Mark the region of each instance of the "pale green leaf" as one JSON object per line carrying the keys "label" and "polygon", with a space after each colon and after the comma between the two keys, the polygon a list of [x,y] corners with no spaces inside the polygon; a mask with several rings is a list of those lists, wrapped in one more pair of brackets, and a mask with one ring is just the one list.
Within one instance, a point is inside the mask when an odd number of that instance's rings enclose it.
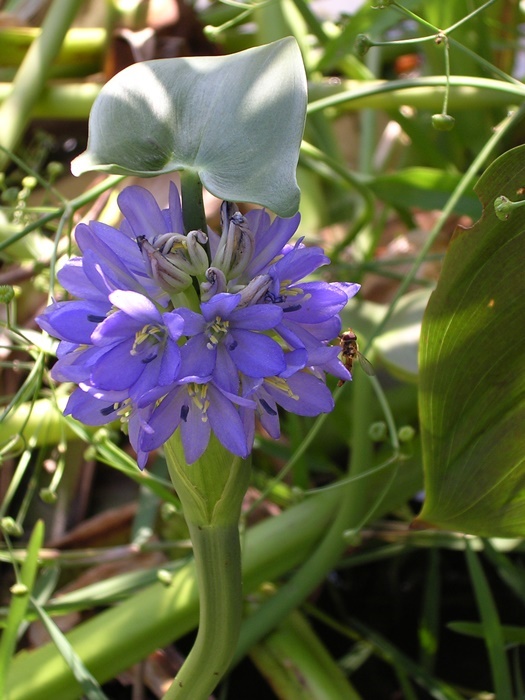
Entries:
{"label": "pale green leaf", "polygon": [[297,211],[300,195],[296,180],[296,170],[304,125],[307,98],[305,70],[296,40],[289,37],[273,43],[226,56],[161,59],[134,64],[118,74],[104,86],[94,104],[90,115],[88,149],[71,164],[75,175],[91,170],[148,177],[180,170],[189,170],[197,173],[203,185],[215,196],[229,201],[247,201],[265,206],[281,216],[291,216]]}

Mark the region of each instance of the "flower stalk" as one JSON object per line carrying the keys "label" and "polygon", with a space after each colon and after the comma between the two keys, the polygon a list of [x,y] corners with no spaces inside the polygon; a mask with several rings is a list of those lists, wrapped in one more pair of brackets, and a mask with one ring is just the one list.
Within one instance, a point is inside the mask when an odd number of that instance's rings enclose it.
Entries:
{"label": "flower stalk", "polygon": [[243,607],[241,557],[239,533],[239,521],[242,502],[249,482],[250,470],[248,461],[232,455],[213,437],[202,458],[187,466],[179,430],[166,442],[165,451],[169,472],[182,504],[193,545],[200,601],[198,633],[193,648],[163,700],[206,700],[229,667],[239,636]]}

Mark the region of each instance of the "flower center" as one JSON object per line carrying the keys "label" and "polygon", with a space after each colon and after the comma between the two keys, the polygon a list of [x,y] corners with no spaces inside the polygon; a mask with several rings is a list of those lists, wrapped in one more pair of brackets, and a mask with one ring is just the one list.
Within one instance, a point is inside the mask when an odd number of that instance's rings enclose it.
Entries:
{"label": "flower center", "polygon": [[146,324],[142,329],[135,334],[135,338],[130,355],[147,354],[147,357],[142,361],[146,362],[150,361],[157,356],[157,350],[151,351],[165,339],[165,330],[152,324]]}
{"label": "flower center", "polygon": [[207,348],[210,350],[214,349],[229,331],[229,321],[225,320],[218,316],[217,316],[214,321],[210,322],[207,327],[208,339]]}
{"label": "flower center", "polygon": [[188,394],[193,403],[200,412],[202,421],[206,423],[208,419],[207,412],[210,402],[207,397],[208,387],[207,383],[200,384],[190,383],[188,386]]}
{"label": "flower center", "polygon": [[265,378],[265,382],[272,385],[276,389],[281,392],[287,394],[291,398],[295,400],[299,400],[299,396],[292,391],[286,380],[282,378],[277,376]]}

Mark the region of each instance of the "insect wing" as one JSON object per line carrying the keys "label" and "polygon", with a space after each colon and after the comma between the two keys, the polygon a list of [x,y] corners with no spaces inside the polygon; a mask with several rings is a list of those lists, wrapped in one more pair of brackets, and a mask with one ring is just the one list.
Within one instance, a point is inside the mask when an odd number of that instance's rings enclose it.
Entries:
{"label": "insect wing", "polygon": [[368,359],[358,351],[357,356],[359,362],[364,372],[369,376],[375,376],[375,371],[372,365]]}

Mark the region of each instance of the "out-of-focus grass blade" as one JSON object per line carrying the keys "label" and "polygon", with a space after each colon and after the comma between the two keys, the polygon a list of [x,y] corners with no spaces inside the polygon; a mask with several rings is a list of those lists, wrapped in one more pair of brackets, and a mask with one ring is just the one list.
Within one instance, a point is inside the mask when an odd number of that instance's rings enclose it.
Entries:
{"label": "out-of-focus grass blade", "polygon": [[484,634],[484,638],[488,653],[490,662],[495,693],[498,698],[513,698],[511,679],[508,662],[505,650],[504,637],[497,610],[487,581],[477,555],[471,547],[467,538],[466,541],[466,557],[470,575],[481,619]]}
{"label": "out-of-focus grass blade", "polygon": [[429,564],[426,577],[423,604],[423,609],[418,632],[420,644],[420,660],[423,667],[430,673],[434,670],[436,654],[438,649],[440,588],[439,557],[439,550],[436,548],[429,550]]}
{"label": "out-of-focus grass blade", "polygon": [[32,604],[37,611],[42,622],[66,663],[81,686],[87,700],[109,700],[104,693],[96,680],[84,665],[64,635],[47,614],[44,609],[35,599],[31,599]]}
{"label": "out-of-focus grass blade", "polygon": [[176,505],[180,505],[178,499],[174,494],[172,486],[170,482],[146,471],[140,471],[135,460],[128,455],[110,440],[109,436],[105,436],[101,433],[102,437],[96,441],[97,457],[103,462],[123,473],[132,479],[141,486],[146,486],[154,493],[166,502]]}
{"label": "out-of-focus grass blade", "polygon": [[[58,567],[54,567],[46,569],[40,574],[34,585],[32,595],[40,604],[45,603],[51,595],[56,586],[60,571]],[[19,628],[18,637],[20,638],[25,632],[33,618],[31,605],[29,605],[24,619]]]}
{"label": "out-of-focus grass blade", "polygon": [[301,613],[294,611],[269,635],[250,650],[250,657],[281,700],[356,700],[360,700],[360,696],[350,684],[339,667]]}
{"label": "out-of-focus grass blade", "polygon": [[502,552],[497,549],[489,540],[484,543],[484,552],[487,558],[497,570],[500,577],[520,600],[525,604],[525,571],[513,564],[511,560]]}
{"label": "out-of-focus grass blade", "polygon": [[380,657],[393,666],[397,673],[401,672],[407,675],[428,692],[430,696],[436,700],[463,700],[463,696],[458,693],[453,687],[430,674],[421,666],[408,657],[382,636],[369,628],[360,621],[352,618],[349,623],[350,627],[373,646]]}
{"label": "out-of-focus grass blade", "polygon": [[2,634],[0,642],[0,698],[4,698],[4,685],[10,660],[15,648],[19,633],[20,627],[24,619],[29,601],[30,594],[33,588],[38,568],[38,554],[43,542],[45,529],[43,521],[39,520],[34,527],[28,546],[26,559],[21,567],[18,582],[19,590],[13,593],[10,605],[5,628]]}
{"label": "out-of-focus grass blade", "polygon": [[[446,624],[449,629],[457,633],[479,638],[485,638],[486,634],[484,626],[480,623],[476,623],[460,621],[457,621]],[[502,625],[500,628],[502,637],[505,645],[525,645],[525,627]]]}

